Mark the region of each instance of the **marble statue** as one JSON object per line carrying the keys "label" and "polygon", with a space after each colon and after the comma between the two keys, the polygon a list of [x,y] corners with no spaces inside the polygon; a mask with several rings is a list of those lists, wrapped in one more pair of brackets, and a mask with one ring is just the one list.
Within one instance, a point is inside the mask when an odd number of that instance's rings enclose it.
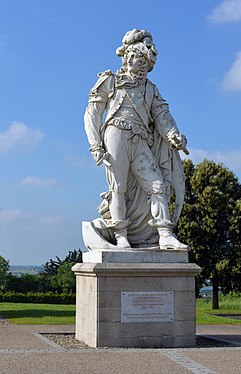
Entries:
{"label": "marble statue", "polygon": [[[95,248],[93,231],[97,233],[99,238],[98,245],[103,245],[104,249],[114,248],[123,250],[133,248],[153,248],[179,250],[186,250],[187,246],[179,241],[173,233],[173,229],[180,215],[184,199],[185,179],[179,153],[180,149],[188,154],[186,137],[179,132],[177,125],[170,112],[168,104],[160,94],[157,88],[151,81],[147,79],[147,75],[154,67],[158,53],[153,42],[152,35],[146,30],[133,29],[124,36],[121,47],[117,49],[116,54],[122,58],[122,67],[114,74],[109,70],[98,74],[98,80],[90,92],[88,106],[84,115],[85,129],[90,146],[90,151],[98,165],[104,164],[106,169],[106,176],[109,190],[101,194],[103,200],[99,207],[100,218],[91,222],[92,234],[82,234],[88,237],[86,245],[91,249]],[[172,218],[169,212],[169,201],[172,190],[175,195],[175,208]]]}

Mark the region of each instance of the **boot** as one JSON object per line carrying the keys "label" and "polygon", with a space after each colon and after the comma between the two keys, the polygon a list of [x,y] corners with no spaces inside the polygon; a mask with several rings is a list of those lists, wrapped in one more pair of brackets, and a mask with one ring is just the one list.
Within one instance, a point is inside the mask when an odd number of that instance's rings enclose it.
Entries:
{"label": "boot", "polygon": [[125,229],[126,230],[118,231],[114,232],[115,237],[117,242],[117,247],[126,248],[131,248],[130,244],[127,238],[127,230]]}
{"label": "boot", "polygon": [[170,229],[166,228],[159,228],[158,231],[160,237],[159,239],[159,243],[160,249],[165,249],[184,250],[188,250],[188,245],[186,245],[180,242],[171,231]]}
{"label": "boot", "polygon": [[153,219],[149,221],[150,226],[151,225],[156,226],[159,234],[159,243],[160,249],[187,250],[189,249],[188,245],[186,245],[180,242],[175,236],[172,231],[174,226],[174,225],[170,220],[164,219],[163,220],[159,219]]}

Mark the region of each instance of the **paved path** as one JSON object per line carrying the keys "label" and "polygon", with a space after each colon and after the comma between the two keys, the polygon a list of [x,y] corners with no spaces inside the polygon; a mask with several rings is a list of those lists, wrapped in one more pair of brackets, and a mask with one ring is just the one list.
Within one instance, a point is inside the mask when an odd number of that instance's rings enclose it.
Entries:
{"label": "paved path", "polygon": [[[241,374],[241,347],[223,348],[161,349],[65,349],[38,334],[44,332],[74,332],[74,325],[14,325],[0,322],[0,374],[6,374],[71,374],[75,373],[88,374],[181,374]],[[235,342],[241,346],[241,325],[224,325],[220,326],[197,326],[197,333]]]}

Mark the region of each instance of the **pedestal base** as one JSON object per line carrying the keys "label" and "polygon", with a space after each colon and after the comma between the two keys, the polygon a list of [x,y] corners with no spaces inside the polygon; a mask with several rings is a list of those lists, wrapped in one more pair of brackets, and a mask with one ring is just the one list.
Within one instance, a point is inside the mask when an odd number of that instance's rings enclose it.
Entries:
{"label": "pedestal base", "polygon": [[75,265],[72,269],[76,275],[77,285],[76,338],[91,347],[150,347],[154,348],[169,347],[195,347],[195,276],[200,272],[200,268],[195,264],[183,263],[85,263]]}
{"label": "pedestal base", "polygon": [[156,248],[149,249],[144,248],[132,249],[134,248],[119,250],[104,250],[100,251],[96,250],[83,253],[83,262],[100,263],[188,263],[188,250],[161,250]]}

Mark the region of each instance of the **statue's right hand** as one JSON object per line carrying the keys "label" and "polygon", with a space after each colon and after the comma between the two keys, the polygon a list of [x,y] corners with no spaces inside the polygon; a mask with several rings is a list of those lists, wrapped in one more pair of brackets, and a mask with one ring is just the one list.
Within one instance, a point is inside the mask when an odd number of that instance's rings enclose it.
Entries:
{"label": "statue's right hand", "polygon": [[92,153],[94,158],[96,163],[97,163],[98,167],[101,163],[98,162],[102,159],[100,158],[103,158],[104,152],[105,154],[104,150],[97,150],[93,152]]}

